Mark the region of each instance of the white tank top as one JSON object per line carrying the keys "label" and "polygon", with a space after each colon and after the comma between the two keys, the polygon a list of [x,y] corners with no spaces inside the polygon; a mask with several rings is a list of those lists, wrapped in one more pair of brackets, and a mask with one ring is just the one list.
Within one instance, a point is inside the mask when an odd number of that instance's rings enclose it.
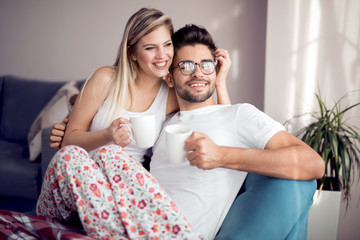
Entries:
{"label": "white tank top", "polygon": [[[117,118],[122,117],[129,120],[133,116],[137,116],[153,114],[155,115],[155,124],[156,140],[158,137],[166,117],[166,105],[168,96],[169,88],[164,80],[163,80],[160,88],[155,99],[150,107],[146,111],[142,112],[130,112],[125,110],[121,111],[121,112]],[[90,127],[90,131],[97,131],[106,128],[105,123],[105,115],[103,106],[101,106],[98,111],[95,115],[92,122]],[[147,153],[148,149],[139,147],[134,143],[132,142],[124,148],[128,154],[134,157],[138,161],[142,163],[144,160],[144,155]],[[90,152],[90,157],[96,150],[96,149]]]}

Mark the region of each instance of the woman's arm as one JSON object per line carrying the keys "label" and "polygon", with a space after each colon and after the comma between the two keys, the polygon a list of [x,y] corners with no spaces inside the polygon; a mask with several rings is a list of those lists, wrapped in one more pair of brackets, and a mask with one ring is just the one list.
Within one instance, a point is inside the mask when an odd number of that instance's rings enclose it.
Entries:
{"label": "woman's arm", "polygon": [[221,49],[218,48],[215,52],[215,56],[217,61],[218,61],[218,69],[217,73],[216,84],[217,100],[218,104],[231,104],[231,103],[226,85],[226,79],[231,65],[231,61],[227,50]]}
{"label": "woman's arm", "polygon": [[166,115],[179,111],[179,106],[178,102],[174,88],[170,88],[169,91],[167,100],[166,111]]}
{"label": "woman's arm", "polygon": [[108,89],[113,77],[113,67],[102,67],[93,74],[86,83],[82,92],[77,99],[69,119],[61,146],[72,145],[76,145],[81,147],[88,151],[95,149],[112,141],[122,146],[127,146],[130,142],[130,133],[127,127],[122,127],[122,124],[130,123],[128,120],[121,118],[114,121],[109,127],[99,131],[89,132],[90,125],[95,115],[108,94]]}

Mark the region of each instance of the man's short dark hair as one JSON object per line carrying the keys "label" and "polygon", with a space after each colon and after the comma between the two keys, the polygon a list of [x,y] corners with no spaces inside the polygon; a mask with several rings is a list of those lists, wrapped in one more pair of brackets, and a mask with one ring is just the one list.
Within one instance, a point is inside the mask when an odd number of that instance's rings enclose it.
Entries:
{"label": "man's short dark hair", "polygon": [[215,51],[217,48],[210,34],[204,27],[192,24],[188,24],[186,25],[175,32],[172,38],[174,49],[174,59],[175,59],[177,52],[177,50],[185,46],[193,46],[197,44],[202,44],[208,47],[214,59],[215,59]]}

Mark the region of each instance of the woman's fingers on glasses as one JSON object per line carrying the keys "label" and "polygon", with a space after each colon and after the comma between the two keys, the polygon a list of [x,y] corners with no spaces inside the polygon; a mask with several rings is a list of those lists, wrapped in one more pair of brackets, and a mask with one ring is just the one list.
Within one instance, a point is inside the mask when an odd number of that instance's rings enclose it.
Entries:
{"label": "woman's fingers on glasses", "polygon": [[215,56],[217,56],[221,55],[225,57],[229,55],[228,51],[229,50],[223,49],[218,48],[215,52]]}

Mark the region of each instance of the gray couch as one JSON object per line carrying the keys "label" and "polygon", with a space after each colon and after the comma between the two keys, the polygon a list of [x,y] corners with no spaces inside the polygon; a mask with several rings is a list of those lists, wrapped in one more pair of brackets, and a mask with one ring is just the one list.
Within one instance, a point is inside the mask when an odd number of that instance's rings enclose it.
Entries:
{"label": "gray couch", "polygon": [[[52,82],[21,78],[13,76],[0,76],[0,209],[5,209],[22,212],[33,212],[41,189],[42,180],[48,164],[55,151],[49,147],[49,136],[50,128],[42,130],[42,149],[41,154],[34,163],[29,161],[29,151],[27,137],[30,128],[34,120],[54,94],[62,87],[65,82]],[[79,81],[79,87],[84,81]]]}

